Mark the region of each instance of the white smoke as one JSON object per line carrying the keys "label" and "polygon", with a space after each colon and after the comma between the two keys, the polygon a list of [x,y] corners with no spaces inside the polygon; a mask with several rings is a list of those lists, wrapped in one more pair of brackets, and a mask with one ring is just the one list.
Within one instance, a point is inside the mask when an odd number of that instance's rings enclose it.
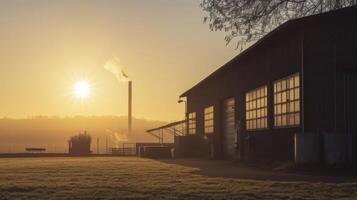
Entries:
{"label": "white smoke", "polygon": [[127,74],[124,72],[122,67],[121,66],[118,58],[111,58],[113,59],[109,59],[104,66],[104,70],[105,69],[113,73],[119,81],[126,82],[130,80]]}
{"label": "white smoke", "polygon": [[120,142],[121,143],[128,142],[128,138],[126,134],[120,133],[117,132],[109,129],[107,129],[106,132],[109,133],[110,140],[114,143],[116,147],[119,147]]}

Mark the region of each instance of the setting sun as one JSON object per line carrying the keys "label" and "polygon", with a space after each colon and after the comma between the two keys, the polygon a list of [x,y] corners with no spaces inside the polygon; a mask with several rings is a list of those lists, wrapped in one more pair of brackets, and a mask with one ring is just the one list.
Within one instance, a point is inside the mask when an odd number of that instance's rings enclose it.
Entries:
{"label": "setting sun", "polygon": [[81,81],[77,81],[74,86],[73,89],[73,94],[76,98],[81,99],[85,99],[89,97],[90,93],[90,86],[88,82],[83,80]]}

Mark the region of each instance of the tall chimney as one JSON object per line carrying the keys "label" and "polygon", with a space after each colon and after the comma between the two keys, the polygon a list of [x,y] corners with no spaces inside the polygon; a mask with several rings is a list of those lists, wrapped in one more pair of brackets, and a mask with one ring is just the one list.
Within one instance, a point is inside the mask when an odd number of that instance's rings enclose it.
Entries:
{"label": "tall chimney", "polygon": [[99,137],[97,137],[97,153],[98,155],[100,150],[99,149]]}
{"label": "tall chimney", "polygon": [[130,134],[132,131],[132,81],[129,81],[128,84],[128,133]]}

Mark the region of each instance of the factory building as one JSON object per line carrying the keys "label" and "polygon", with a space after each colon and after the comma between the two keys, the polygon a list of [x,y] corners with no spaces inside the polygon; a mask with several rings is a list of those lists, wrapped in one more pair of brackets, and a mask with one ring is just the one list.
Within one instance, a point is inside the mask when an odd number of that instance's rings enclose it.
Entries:
{"label": "factory building", "polygon": [[324,133],[345,134],[349,139],[349,156],[353,159],[357,159],[357,30],[356,22],[357,16],[357,6],[292,20],[278,27],[180,96],[187,100],[187,135],[176,138],[175,142],[180,144],[179,149],[184,149],[182,157],[199,156],[223,159],[244,158],[256,158],[286,160],[294,160],[294,133],[301,133],[307,134]]}

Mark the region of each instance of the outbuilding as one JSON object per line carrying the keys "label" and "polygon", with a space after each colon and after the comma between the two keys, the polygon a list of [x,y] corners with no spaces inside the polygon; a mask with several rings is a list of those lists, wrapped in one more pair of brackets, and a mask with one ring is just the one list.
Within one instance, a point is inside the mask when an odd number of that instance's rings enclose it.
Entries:
{"label": "outbuilding", "polygon": [[292,20],[281,25],[200,82],[182,94],[180,98],[186,98],[187,104],[186,120],[187,124],[187,136],[178,140],[183,141],[186,156],[198,156],[229,159],[236,158],[256,158],[286,160],[292,160],[294,156],[294,133],[301,133],[310,134],[317,133],[327,133],[346,134],[350,136],[352,158],[357,160],[357,20],[357,7],[356,6]]}

